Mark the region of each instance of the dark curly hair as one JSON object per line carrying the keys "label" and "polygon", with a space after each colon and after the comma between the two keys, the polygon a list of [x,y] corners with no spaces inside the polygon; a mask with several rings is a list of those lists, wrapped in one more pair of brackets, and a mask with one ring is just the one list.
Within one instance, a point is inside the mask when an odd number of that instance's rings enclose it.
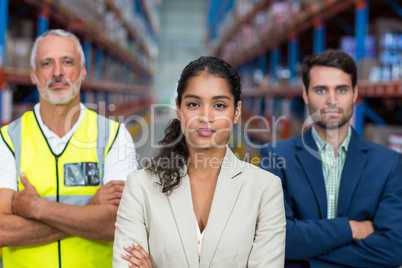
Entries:
{"label": "dark curly hair", "polygon": [[[146,171],[158,176],[159,180],[159,185],[161,185],[163,193],[170,194],[174,188],[180,186],[181,178],[186,175],[185,173],[188,160],[189,154],[184,135],[181,130],[180,121],[177,119],[172,119],[165,131],[165,137],[159,143],[159,149],[151,161],[146,164]],[[180,108],[183,94],[190,80],[202,73],[206,73],[224,79],[227,83],[234,98],[236,108],[241,97],[241,90],[240,77],[236,71],[226,62],[217,58],[204,56],[189,63],[184,69],[178,82],[177,91],[177,103]]]}

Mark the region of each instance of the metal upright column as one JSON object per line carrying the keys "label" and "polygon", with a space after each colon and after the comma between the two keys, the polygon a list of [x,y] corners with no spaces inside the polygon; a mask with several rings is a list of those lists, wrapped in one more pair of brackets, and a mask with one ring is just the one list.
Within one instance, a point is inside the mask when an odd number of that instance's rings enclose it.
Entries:
{"label": "metal upright column", "polygon": [[122,77],[123,81],[121,82],[125,83],[129,83],[127,82],[128,80],[129,67],[127,63],[123,61],[122,63],[123,65],[123,79]]}
{"label": "metal upright column", "polygon": [[[83,47],[85,59],[85,68],[87,72],[87,76],[91,73],[92,57],[92,45],[89,39],[87,37],[83,43]],[[81,91],[81,101],[82,103],[86,103],[87,99],[87,92],[85,92]]]}
{"label": "metal upright column", "polygon": [[278,47],[276,46],[272,49],[271,53],[270,62],[270,77],[273,82],[273,84],[276,84],[278,80],[277,75],[277,70],[279,65],[280,59],[280,52]]}
{"label": "metal upright column", "polygon": [[8,0],[1,0],[0,3],[0,67],[3,67],[5,63],[6,49],[6,34],[8,22]]}
{"label": "metal upright column", "polygon": [[296,70],[296,66],[299,56],[299,45],[297,37],[293,34],[290,38],[288,46],[288,65],[290,72],[290,76],[288,84],[291,85],[295,85],[296,83],[296,79],[297,75]]}
{"label": "metal upright column", "polygon": [[313,44],[313,54],[316,54],[321,52],[325,50],[325,27],[323,22],[321,22],[323,21],[318,19],[314,21],[314,25]]}
{"label": "metal upright column", "polygon": [[253,60],[251,61],[247,64],[246,65],[247,72],[251,77],[254,84],[254,77],[255,71],[258,67],[259,69],[258,62],[257,60]]}
{"label": "metal upright column", "polygon": [[356,62],[359,63],[359,61],[365,57],[366,53],[365,42],[367,34],[368,22],[368,8],[367,1],[365,0],[357,0],[356,3],[355,35],[356,43]]}
{"label": "metal upright column", "polygon": [[263,77],[267,72],[267,58],[265,54],[261,56],[258,59],[258,65],[260,70],[262,71],[262,72]]}
{"label": "metal upright column", "polygon": [[261,98],[260,107],[259,115],[263,117],[264,117],[266,110],[266,98],[265,96]]}
{"label": "metal upright column", "polygon": [[87,73],[89,73],[91,72],[92,62],[92,45],[89,39],[85,39],[85,40],[83,43],[83,47],[85,59],[85,66]]}
{"label": "metal upright column", "polygon": [[[96,59],[95,57],[96,64],[95,69],[96,67],[95,78],[97,80],[102,80],[104,72],[104,53],[102,49],[98,48],[97,47],[96,54]],[[100,91],[96,91],[95,94],[95,103],[99,108],[99,103],[102,99],[101,93]]]}
{"label": "metal upright column", "polygon": [[[360,60],[364,58],[366,54],[365,44],[365,40],[367,35],[368,21],[368,6],[366,0],[357,0],[356,3],[356,20],[355,18],[356,24],[355,28],[356,50],[356,62],[359,69]],[[365,112],[366,111],[365,106],[365,102],[360,99],[355,108],[355,129],[358,134],[362,135],[364,130]]]}
{"label": "metal upright column", "polygon": [[3,116],[3,97],[7,79],[5,71],[3,69],[4,66],[6,61],[6,33],[8,21],[8,0],[1,0],[0,3],[0,126],[4,123]]}
{"label": "metal upright column", "polygon": [[97,47],[96,54],[96,60],[95,58],[96,63],[95,78],[96,80],[100,80],[103,78],[104,60],[104,53],[102,49],[98,48]]}
{"label": "metal upright column", "polygon": [[38,15],[37,32],[37,36],[39,36],[45,32],[49,29],[49,11],[50,13],[49,7],[44,7],[39,11]]}
{"label": "metal upright column", "polygon": [[[37,36],[39,36],[46,32],[49,28],[49,11],[50,13],[49,7],[46,6],[41,9],[40,9],[38,13],[37,24]],[[39,102],[39,91],[37,90],[33,92],[32,97],[35,103]]]}

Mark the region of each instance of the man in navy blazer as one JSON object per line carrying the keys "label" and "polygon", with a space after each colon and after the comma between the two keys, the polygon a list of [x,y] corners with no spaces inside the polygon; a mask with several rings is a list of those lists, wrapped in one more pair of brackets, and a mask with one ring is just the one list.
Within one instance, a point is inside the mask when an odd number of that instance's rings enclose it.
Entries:
{"label": "man in navy blazer", "polygon": [[330,50],[308,57],[303,63],[303,99],[308,106],[313,124],[310,129],[298,137],[268,144],[263,148],[260,167],[281,177],[284,195],[287,223],[285,267],[316,267],[320,268],[333,267],[399,267],[402,263],[402,174],[401,155],[387,148],[362,139],[350,125],[353,109],[358,93],[356,73],[356,66],[352,58],[340,51]]}

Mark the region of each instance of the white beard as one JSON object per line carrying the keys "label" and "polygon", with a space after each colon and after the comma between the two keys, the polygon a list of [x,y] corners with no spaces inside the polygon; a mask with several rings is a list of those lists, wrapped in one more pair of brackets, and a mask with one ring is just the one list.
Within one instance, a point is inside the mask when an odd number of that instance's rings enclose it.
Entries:
{"label": "white beard", "polygon": [[52,81],[48,82],[46,86],[44,86],[40,85],[40,84],[36,75],[36,73],[34,77],[35,77],[36,84],[41,97],[46,101],[52,104],[64,104],[68,103],[74,99],[78,94],[80,90],[82,79],[81,80],[82,75],[82,71],[81,71],[77,80],[73,83],[68,79],[63,78],[69,85],[70,86],[67,93],[58,95],[54,94],[49,88],[49,86]]}

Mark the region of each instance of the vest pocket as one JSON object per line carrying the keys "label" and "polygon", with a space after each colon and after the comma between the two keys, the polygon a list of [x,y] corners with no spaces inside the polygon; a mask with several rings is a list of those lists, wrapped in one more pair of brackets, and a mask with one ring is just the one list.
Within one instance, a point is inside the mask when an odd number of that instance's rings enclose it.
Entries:
{"label": "vest pocket", "polygon": [[64,164],[64,186],[96,186],[100,185],[100,183],[98,163],[92,162],[83,162],[79,163],[70,163]]}

